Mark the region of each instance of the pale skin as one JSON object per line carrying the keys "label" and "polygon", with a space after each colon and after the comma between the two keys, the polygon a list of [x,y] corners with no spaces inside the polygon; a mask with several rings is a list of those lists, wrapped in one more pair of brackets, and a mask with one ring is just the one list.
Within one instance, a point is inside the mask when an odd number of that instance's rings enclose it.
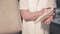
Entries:
{"label": "pale skin", "polygon": [[[46,10],[46,13],[48,9],[46,8],[45,8],[41,10],[36,12],[31,12],[27,9],[28,10],[24,9],[20,9],[21,13],[23,19],[27,21],[35,21],[39,16],[43,15],[43,14]],[[52,16],[46,17],[48,18],[44,20],[44,24],[50,24],[53,19],[54,14],[55,15],[54,11],[54,7],[52,11],[54,12],[50,15]]]}
{"label": "pale skin", "polygon": [[54,13],[50,14],[52,15],[48,17],[44,20],[44,24],[50,24],[53,19],[55,15],[54,10],[55,12],[55,8],[53,8],[52,12]]}

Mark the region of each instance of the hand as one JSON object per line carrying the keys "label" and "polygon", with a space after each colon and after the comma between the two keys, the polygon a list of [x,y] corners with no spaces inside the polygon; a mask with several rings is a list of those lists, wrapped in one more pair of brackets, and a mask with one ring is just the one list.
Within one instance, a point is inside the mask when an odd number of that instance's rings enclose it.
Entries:
{"label": "hand", "polygon": [[53,19],[55,15],[54,10],[55,12],[55,9],[50,7],[48,8],[46,8],[45,11],[46,13],[48,9],[52,9],[52,12],[49,17],[48,17],[44,20],[44,24],[50,24]]}
{"label": "hand", "polygon": [[53,18],[55,14],[54,12],[53,14],[46,19],[45,18],[44,24],[50,24],[53,19]]}

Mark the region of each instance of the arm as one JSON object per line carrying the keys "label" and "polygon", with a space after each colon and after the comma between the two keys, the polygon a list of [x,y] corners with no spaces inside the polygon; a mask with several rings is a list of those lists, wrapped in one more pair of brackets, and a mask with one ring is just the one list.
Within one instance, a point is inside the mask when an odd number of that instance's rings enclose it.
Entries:
{"label": "arm", "polygon": [[37,19],[38,17],[42,15],[44,10],[43,9],[40,11],[34,12],[30,12],[28,6],[28,2],[27,4],[28,0],[20,0],[20,10],[22,18],[27,21],[33,21]]}
{"label": "arm", "polygon": [[53,12],[51,16],[47,17],[47,19],[45,19],[44,23],[46,24],[50,24],[53,19],[53,18],[55,15],[54,10],[55,12],[56,4],[56,0],[49,0],[48,3],[48,7],[50,7],[54,9],[52,10]]}
{"label": "arm", "polygon": [[29,10],[20,10],[21,12],[22,18],[28,21],[32,21],[37,19],[37,18],[43,14],[44,8],[43,10],[35,12],[29,12]]}

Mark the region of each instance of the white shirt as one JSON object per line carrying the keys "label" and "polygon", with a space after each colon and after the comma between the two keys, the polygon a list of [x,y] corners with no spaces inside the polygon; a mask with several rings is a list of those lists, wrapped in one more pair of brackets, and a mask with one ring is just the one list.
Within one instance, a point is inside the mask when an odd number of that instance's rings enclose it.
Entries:
{"label": "white shirt", "polygon": [[44,8],[46,8],[51,7],[56,8],[56,1],[54,0],[20,0],[20,9],[27,9],[31,11],[38,11]]}

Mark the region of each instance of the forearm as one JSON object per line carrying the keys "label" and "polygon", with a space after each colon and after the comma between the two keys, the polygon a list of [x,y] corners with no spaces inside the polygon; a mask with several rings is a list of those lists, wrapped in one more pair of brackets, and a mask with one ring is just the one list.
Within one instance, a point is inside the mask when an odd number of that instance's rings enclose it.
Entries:
{"label": "forearm", "polygon": [[30,12],[27,10],[20,10],[21,12],[22,18],[28,21],[32,21],[37,19],[38,17],[42,15],[43,12],[41,11],[34,12]]}
{"label": "forearm", "polygon": [[[29,21],[34,21],[35,20],[40,16],[44,14],[44,12],[47,12],[49,10],[47,9],[52,9],[51,7],[50,7],[43,9],[39,11],[33,12],[28,11],[30,10],[20,9],[21,13],[23,19]],[[55,11],[54,7],[53,10],[52,11],[54,14],[54,9]],[[52,16],[53,16],[53,15],[52,14]],[[50,17],[50,16],[49,15],[49,17]],[[48,17],[47,16],[47,18],[48,18]]]}

